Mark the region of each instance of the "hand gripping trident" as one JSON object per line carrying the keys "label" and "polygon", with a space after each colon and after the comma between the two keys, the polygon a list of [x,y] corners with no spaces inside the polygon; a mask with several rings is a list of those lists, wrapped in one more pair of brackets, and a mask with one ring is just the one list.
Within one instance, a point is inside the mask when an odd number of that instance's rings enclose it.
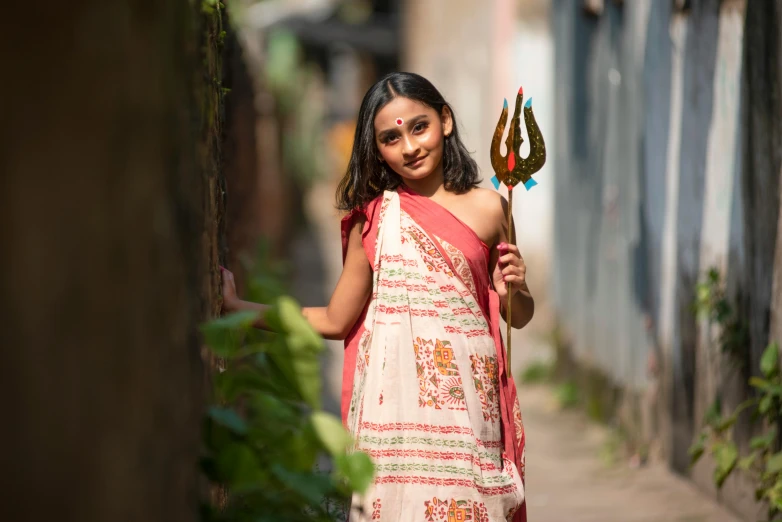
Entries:
{"label": "hand gripping trident", "polygon": [[[490,150],[491,163],[496,175],[491,181],[498,190],[500,182],[508,187],[508,208],[507,212],[508,226],[508,242],[513,240],[513,226],[512,215],[513,189],[520,181],[528,190],[537,184],[531,176],[542,168],[546,160],[546,150],[542,134],[535,119],[531,104],[531,97],[524,106],[524,116],[525,124],[530,143],[530,150],[527,158],[520,158],[520,147],[523,142],[520,126],[520,112],[524,89],[520,88],[517,94],[514,113],[505,143],[508,156],[503,157],[500,151],[500,145],[508,117],[508,104],[506,100],[492,139]],[[506,309],[507,325],[506,335],[507,343],[507,373],[511,374],[511,312],[512,298],[510,284],[508,284],[508,300]]]}

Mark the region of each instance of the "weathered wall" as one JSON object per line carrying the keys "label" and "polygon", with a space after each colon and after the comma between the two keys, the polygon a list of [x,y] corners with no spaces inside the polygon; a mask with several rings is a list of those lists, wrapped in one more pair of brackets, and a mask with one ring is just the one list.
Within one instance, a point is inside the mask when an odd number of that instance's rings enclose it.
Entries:
{"label": "weathered wall", "polygon": [[[553,1],[557,100],[553,146],[556,180],[554,281],[558,315],[569,354],[579,369],[601,374],[621,395],[632,396],[659,380],[662,421],[656,434],[673,469],[690,474],[688,450],[706,407],[720,394],[729,408],[745,397],[747,372],[737,374],[712,340],[706,324],[696,318],[692,310],[696,282],[714,265],[727,277],[727,286],[751,332],[745,368],[755,368],[769,339],[775,248],[778,232],[782,110],[780,106],[780,2],[697,0],[685,11],[675,10],[670,2],[607,2],[601,16],[586,15],[577,2]],[[738,506],[743,485],[729,482],[724,499],[747,514],[753,506]],[[711,489],[708,462],[695,468],[692,476],[704,488]],[[744,443],[752,430],[743,424],[736,433]],[[650,361],[658,368],[656,375],[647,374]]]}
{"label": "weathered wall", "polygon": [[579,2],[554,2],[551,9],[554,19],[556,104],[551,154],[555,175],[554,264],[553,282],[556,302],[575,356],[595,366],[616,382],[629,385],[642,383],[645,368],[644,297],[644,278],[638,271],[643,268],[642,208],[640,201],[643,179],[640,175],[644,105],[642,68],[638,57],[643,55],[649,2],[627,4],[624,8],[609,2],[600,18],[584,15]]}
{"label": "weathered wall", "polygon": [[774,261],[780,198],[779,193],[782,153],[782,1],[769,0],[764,2],[749,2],[746,23],[746,37],[744,49],[745,73],[742,78],[743,100],[742,142],[745,151],[743,163],[742,190],[745,218],[744,222],[745,280],[749,291],[745,294],[750,340],[750,360],[753,368],[757,368],[761,352],[768,343],[773,276],[772,268]]}
{"label": "weathered wall", "polygon": [[202,15],[200,2],[115,0],[77,1],[46,4],[46,12],[32,17],[13,4],[4,17],[2,56],[7,80],[0,89],[4,103],[0,164],[0,250],[3,254],[0,350],[0,392],[5,399],[0,439],[4,448],[2,486],[8,500],[0,508],[0,519],[17,521],[196,520],[199,494],[196,462],[199,449],[203,370],[197,324],[218,311],[219,272],[217,268],[222,208],[220,182],[221,109],[219,47],[220,19]]}

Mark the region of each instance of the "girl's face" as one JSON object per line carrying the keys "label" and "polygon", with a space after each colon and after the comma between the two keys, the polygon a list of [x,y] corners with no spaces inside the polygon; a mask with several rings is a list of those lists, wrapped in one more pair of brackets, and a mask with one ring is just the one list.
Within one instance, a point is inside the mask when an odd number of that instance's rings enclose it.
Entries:
{"label": "girl's face", "polygon": [[425,178],[441,167],[444,137],[452,132],[452,120],[450,110],[445,106],[441,115],[434,109],[423,104],[405,97],[397,96],[377,113],[374,123],[376,144],[382,160],[404,179],[416,180]]}

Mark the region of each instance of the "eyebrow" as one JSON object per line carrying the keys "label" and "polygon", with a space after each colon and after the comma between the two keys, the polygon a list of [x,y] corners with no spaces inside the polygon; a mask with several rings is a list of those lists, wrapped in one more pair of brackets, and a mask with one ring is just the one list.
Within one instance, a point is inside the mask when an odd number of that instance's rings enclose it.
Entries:
{"label": "eyebrow", "polygon": [[[386,129],[378,133],[378,139],[382,140],[393,135],[398,131],[395,127],[390,129]],[[428,119],[428,115],[422,114],[414,117],[405,123],[408,126],[414,126],[418,123],[423,120]]]}

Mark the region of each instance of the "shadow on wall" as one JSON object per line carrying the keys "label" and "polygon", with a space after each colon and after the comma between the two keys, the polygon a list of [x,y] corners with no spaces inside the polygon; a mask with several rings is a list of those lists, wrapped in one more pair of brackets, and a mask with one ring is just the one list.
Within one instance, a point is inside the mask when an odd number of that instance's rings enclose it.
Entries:
{"label": "shadow on wall", "polygon": [[697,322],[691,306],[695,299],[695,287],[700,275],[700,258],[709,132],[712,124],[715,67],[719,33],[720,0],[709,0],[696,3],[688,15],[684,58],[682,96],[684,116],[681,121],[681,145],[679,161],[678,206],[676,211],[677,245],[677,270],[676,307],[678,311],[678,338],[674,337],[672,354],[674,370],[672,398],[674,407],[672,421],[681,437],[674,437],[672,460],[673,468],[683,473],[688,472],[690,460],[687,450],[693,439],[693,425],[696,415],[695,390],[696,372]]}

